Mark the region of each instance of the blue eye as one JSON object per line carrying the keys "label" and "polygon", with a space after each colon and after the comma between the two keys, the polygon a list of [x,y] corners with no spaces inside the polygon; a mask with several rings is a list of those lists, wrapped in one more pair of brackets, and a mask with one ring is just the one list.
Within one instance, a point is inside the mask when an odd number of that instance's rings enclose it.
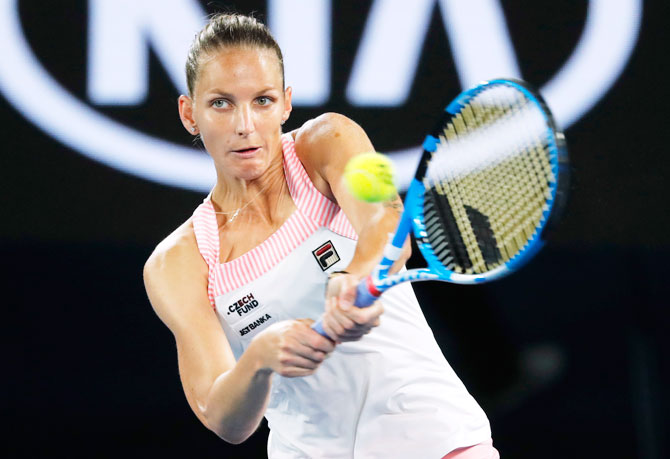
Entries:
{"label": "blue eye", "polygon": [[212,106],[216,108],[223,108],[227,106],[228,104],[228,102],[226,100],[222,99],[217,99],[212,102]]}

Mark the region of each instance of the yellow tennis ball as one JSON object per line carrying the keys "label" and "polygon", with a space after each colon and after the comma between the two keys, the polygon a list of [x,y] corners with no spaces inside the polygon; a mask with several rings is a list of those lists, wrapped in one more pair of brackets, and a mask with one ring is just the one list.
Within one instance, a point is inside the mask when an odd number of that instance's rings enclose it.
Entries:
{"label": "yellow tennis ball", "polygon": [[393,164],[389,158],[383,155],[375,152],[370,152],[358,155],[352,158],[345,167],[344,178],[350,192],[358,199],[368,202],[379,202],[392,199],[396,194],[396,189],[394,183],[394,171]]}

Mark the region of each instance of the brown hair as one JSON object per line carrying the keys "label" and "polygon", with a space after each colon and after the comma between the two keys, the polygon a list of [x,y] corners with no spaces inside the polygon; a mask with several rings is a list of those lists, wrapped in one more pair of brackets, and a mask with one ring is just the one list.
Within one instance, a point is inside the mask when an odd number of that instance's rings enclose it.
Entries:
{"label": "brown hair", "polygon": [[220,13],[211,17],[208,24],[197,34],[191,46],[186,62],[186,75],[189,94],[192,98],[199,70],[199,60],[202,55],[211,53],[227,47],[244,46],[269,49],[274,51],[279,61],[282,79],[282,87],[284,83],[284,69],[282,52],[266,25],[252,17],[239,14],[228,14]]}

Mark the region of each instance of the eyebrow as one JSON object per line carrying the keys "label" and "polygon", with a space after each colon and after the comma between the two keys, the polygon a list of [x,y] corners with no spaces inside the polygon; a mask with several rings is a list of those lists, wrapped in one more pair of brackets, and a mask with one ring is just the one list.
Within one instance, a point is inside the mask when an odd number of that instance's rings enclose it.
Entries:
{"label": "eyebrow", "polygon": [[[217,88],[215,88],[205,94],[209,95],[215,95],[223,97],[228,98],[234,99],[235,98],[233,94],[227,92]],[[277,90],[275,87],[269,86],[256,92],[256,96],[272,91],[282,92],[281,90]]]}
{"label": "eyebrow", "polygon": [[231,94],[219,89],[214,89],[209,91],[208,92],[207,90],[206,95],[215,95],[224,97],[228,98],[232,98],[234,96]]}
{"label": "eyebrow", "polygon": [[276,90],[275,87],[269,86],[268,86],[257,92],[257,94],[259,94],[271,91],[275,91]]}

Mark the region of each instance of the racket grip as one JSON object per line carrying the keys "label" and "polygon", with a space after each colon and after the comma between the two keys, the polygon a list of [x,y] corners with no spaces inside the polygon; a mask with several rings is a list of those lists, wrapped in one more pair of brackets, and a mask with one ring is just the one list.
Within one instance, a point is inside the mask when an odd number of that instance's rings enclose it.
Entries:
{"label": "racket grip", "polygon": [[[362,280],[361,280],[357,287],[356,294],[356,298],[353,304],[360,308],[369,307],[378,299],[381,294],[373,285],[371,276],[369,276]],[[323,319],[320,318],[312,324],[311,328],[323,336],[329,338],[323,328]]]}
{"label": "racket grip", "polygon": [[381,294],[381,292],[377,290],[372,282],[371,276],[367,276],[367,277],[361,280],[357,287],[357,293],[356,298],[354,301],[354,305],[360,308],[371,306],[379,297]]}
{"label": "racket grip", "polygon": [[330,339],[328,335],[325,332],[323,328],[323,320],[324,319],[320,318],[318,320],[314,322],[311,326],[312,329],[321,335],[325,337]]}

